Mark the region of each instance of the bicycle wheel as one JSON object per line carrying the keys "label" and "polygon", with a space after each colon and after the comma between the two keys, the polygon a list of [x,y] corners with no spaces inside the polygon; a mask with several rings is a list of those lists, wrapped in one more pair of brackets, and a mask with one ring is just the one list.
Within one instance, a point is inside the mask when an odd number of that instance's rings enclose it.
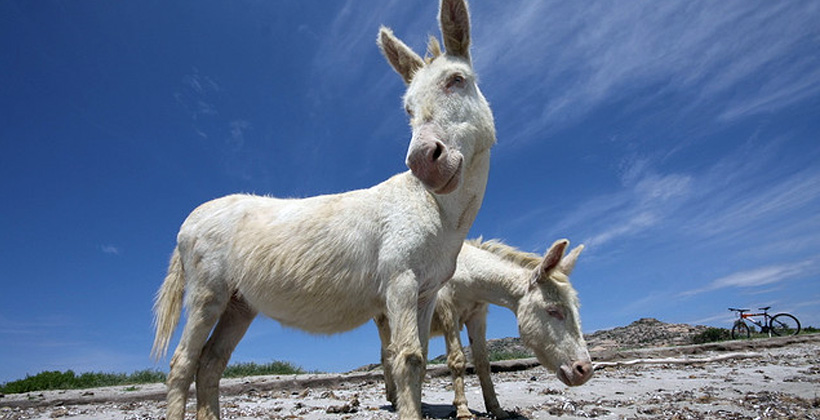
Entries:
{"label": "bicycle wheel", "polygon": [[801,326],[797,318],[790,314],[786,313],[780,313],[771,318],[769,325],[771,333],[778,336],[796,335],[800,332]]}
{"label": "bicycle wheel", "polygon": [[744,322],[738,321],[733,326],[731,331],[731,335],[732,339],[737,339],[750,338],[750,329],[748,325]]}

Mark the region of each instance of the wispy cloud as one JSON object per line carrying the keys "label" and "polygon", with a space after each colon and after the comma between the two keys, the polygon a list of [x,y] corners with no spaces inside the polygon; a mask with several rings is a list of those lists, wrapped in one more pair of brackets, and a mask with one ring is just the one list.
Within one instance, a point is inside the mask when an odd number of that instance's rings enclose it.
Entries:
{"label": "wispy cloud", "polygon": [[722,312],[712,315],[692,320],[685,321],[686,324],[695,325],[709,325],[713,324],[718,321],[722,324],[725,324],[731,322],[734,316],[730,312],[726,311],[727,312]]}
{"label": "wispy cloud", "polygon": [[[703,235],[712,236],[729,234],[733,235],[753,229],[757,229],[768,222],[785,223],[801,223],[800,218],[789,218],[797,211],[804,210],[811,205],[820,204],[820,173],[812,169],[808,169],[779,180],[763,184],[756,182],[743,182],[733,185],[719,185],[720,180],[709,177],[702,179],[700,185],[704,188],[701,192],[703,196],[721,197],[701,202],[701,212],[690,219],[690,227]],[[751,185],[756,185],[755,189],[750,191],[746,188]],[[712,187],[708,186],[713,180]]]}
{"label": "wispy cloud", "polygon": [[557,225],[560,231],[583,231],[588,235],[583,241],[590,246],[600,246],[654,229],[694,240],[707,239],[724,243],[743,243],[746,250],[755,247],[764,247],[772,253],[810,249],[820,243],[820,218],[813,209],[820,206],[820,172],[811,167],[785,174],[777,169],[781,164],[777,141],[761,144],[745,145],[697,173],[660,173],[657,162],[650,159],[625,158],[621,167],[621,189],[587,199],[567,214]]}
{"label": "wispy cloud", "polygon": [[0,335],[18,336],[21,335],[46,335],[46,331],[54,329],[64,329],[72,325],[65,316],[55,315],[47,316],[47,315],[30,318],[24,320],[9,318],[0,314]]}
{"label": "wispy cloud", "polygon": [[217,98],[221,91],[221,87],[214,79],[207,75],[200,73],[198,69],[194,68],[191,73],[186,75],[182,78],[180,87],[173,94],[175,101],[191,119],[194,125],[194,129],[200,137],[208,138],[208,134],[202,125],[208,118],[212,118],[218,115],[216,102]]}
{"label": "wispy cloud", "polygon": [[121,250],[120,248],[110,244],[100,245],[100,249],[103,253],[111,255],[119,255],[121,254]]}
{"label": "wispy cloud", "polygon": [[[328,28],[322,28],[323,36],[319,38],[319,44],[309,70],[318,77],[314,77],[318,84],[312,85],[307,95],[315,102],[327,101],[328,92],[336,92],[340,89],[351,89],[350,93],[376,101],[395,94],[384,87],[390,82],[401,85],[399,76],[394,73],[378,51],[376,42],[379,27],[383,25],[394,29],[400,38],[418,53],[423,55],[428,33],[433,34],[437,24],[436,16],[437,10],[433,2],[424,6],[430,13],[418,13],[420,5],[398,0],[370,3],[349,0],[339,6],[334,18]],[[396,107],[400,110],[398,98],[395,99]]]}
{"label": "wispy cloud", "polygon": [[597,225],[597,232],[582,241],[590,247],[603,245],[619,238],[637,234],[661,223],[691,196],[691,188],[692,180],[689,175],[681,174],[660,175],[652,173],[643,175],[637,180],[630,174],[628,187],[618,193],[618,197],[606,199],[596,199],[580,206],[588,210],[584,217],[588,222]]}
{"label": "wispy cloud", "polygon": [[248,121],[244,120],[234,120],[229,123],[230,129],[230,134],[227,140],[227,143],[233,151],[237,151],[241,150],[245,142],[245,133],[252,128],[252,124]]}
{"label": "wispy cloud", "polygon": [[720,289],[729,288],[752,288],[790,280],[799,277],[804,276],[817,271],[819,262],[816,258],[802,261],[790,264],[783,264],[767,266],[737,272],[712,280],[703,287],[682,292],[679,296],[690,296]]}
{"label": "wispy cloud", "polygon": [[193,68],[189,74],[184,75],[178,87],[172,94],[177,105],[190,119],[191,127],[194,133],[203,140],[213,139],[217,141],[225,130],[224,126],[225,122],[220,117],[219,110],[223,100],[222,88],[215,78],[201,72],[197,68]]}
{"label": "wispy cloud", "polygon": [[675,92],[690,98],[689,110],[708,108],[714,118],[733,119],[779,109],[798,102],[820,91],[820,56],[810,53],[820,31],[815,22],[820,20],[820,5],[812,2],[759,4],[740,1],[714,2],[703,1],[662,3],[646,2],[584,4],[569,2],[547,1],[527,4],[524,11],[505,2],[494,6],[492,12],[474,13],[480,73],[502,92],[510,92],[503,102],[515,102],[513,109],[528,109],[541,115],[539,119],[521,122],[530,134],[575,120],[598,107],[648,88],[655,92]]}

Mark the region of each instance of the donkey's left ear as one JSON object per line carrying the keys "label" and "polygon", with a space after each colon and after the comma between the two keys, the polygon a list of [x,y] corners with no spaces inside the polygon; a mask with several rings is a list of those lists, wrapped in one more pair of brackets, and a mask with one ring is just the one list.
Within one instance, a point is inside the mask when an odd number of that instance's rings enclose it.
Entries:
{"label": "donkey's left ear", "polygon": [[470,20],[468,8],[466,0],[442,0],[440,8],[440,21],[442,34],[445,48],[448,55],[462,57],[470,61],[469,51],[470,39]]}
{"label": "donkey's left ear", "polygon": [[569,241],[565,239],[561,239],[553,243],[553,244],[547,252],[538,267],[537,279],[540,281],[548,278],[550,273],[558,267],[566,248],[569,244]]}
{"label": "donkey's left ear", "polygon": [[562,258],[559,264],[558,269],[566,275],[570,275],[573,270],[579,255],[584,248],[584,245],[579,245],[570,251],[566,256]]}

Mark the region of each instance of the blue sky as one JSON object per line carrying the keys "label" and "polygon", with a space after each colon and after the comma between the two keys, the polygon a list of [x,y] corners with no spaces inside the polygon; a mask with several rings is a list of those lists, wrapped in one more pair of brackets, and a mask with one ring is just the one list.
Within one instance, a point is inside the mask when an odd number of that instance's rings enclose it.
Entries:
{"label": "blue sky", "polygon": [[[420,52],[428,34],[438,34],[435,1],[136,2],[33,2],[0,1],[0,286],[0,383],[45,370],[126,371],[167,366],[167,359],[156,365],[150,360],[152,297],[163,278],[179,225],[197,204],[235,191],[301,197],[368,187],[406,169],[403,162],[410,134],[400,101],[405,86],[379,53],[374,40],[382,23]],[[476,0],[472,3],[474,59],[483,91],[494,109],[498,134],[485,201],[471,232],[541,254],[558,237],[587,245],[572,277],[581,299],[585,332],[628,324],[640,317],[730,327],[729,306],[764,306],[794,313],[807,325],[820,326],[820,8],[818,2],[681,1],[585,2]],[[344,371],[378,360],[378,337],[372,323],[352,332],[327,337],[308,335],[259,317],[235,352],[233,361],[289,360],[309,370]],[[489,322],[489,337],[518,336],[514,318],[507,309],[493,308]],[[444,351],[440,337],[431,343],[431,357]]]}

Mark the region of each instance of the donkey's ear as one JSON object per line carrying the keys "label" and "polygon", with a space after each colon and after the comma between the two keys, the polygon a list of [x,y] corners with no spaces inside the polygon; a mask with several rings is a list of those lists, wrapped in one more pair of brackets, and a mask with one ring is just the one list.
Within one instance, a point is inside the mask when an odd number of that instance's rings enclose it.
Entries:
{"label": "donkey's ear", "polygon": [[466,0],[442,0],[440,8],[440,21],[442,34],[445,47],[447,54],[464,58],[470,60],[469,52],[470,38],[470,21],[468,8]]}
{"label": "donkey's ear", "polygon": [[379,32],[379,36],[377,42],[382,52],[392,66],[404,80],[406,84],[410,83],[416,71],[424,65],[422,58],[395,36],[389,28],[382,26]]}
{"label": "donkey's ear", "polygon": [[569,244],[569,241],[564,238],[553,243],[549,250],[548,250],[538,268],[538,279],[544,280],[549,277],[549,275],[560,263],[566,248]]}
{"label": "donkey's ear", "polygon": [[579,245],[570,251],[565,257],[561,259],[558,269],[566,275],[570,275],[573,270],[578,257],[581,252],[584,248],[584,245]]}

